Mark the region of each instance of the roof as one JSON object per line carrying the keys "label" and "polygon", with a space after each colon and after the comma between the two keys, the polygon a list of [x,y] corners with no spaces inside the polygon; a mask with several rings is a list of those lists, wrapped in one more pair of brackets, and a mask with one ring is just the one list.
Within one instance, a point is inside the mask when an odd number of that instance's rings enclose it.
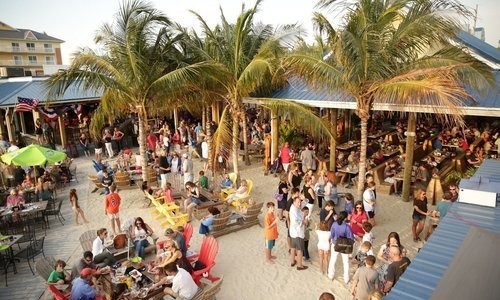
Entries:
{"label": "roof", "polygon": [[493,62],[493,63],[500,64],[500,50],[478,38],[464,31],[460,31],[457,36],[457,40],[462,44],[466,46],[470,49],[475,52],[479,55]]}
{"label": "roof", "polygon": [[[42,104],[47,102],[47,88],[44,81],[48,78],[29,78],[16,79],[16,81],[8,81],[0,82],[0,107],[4,108],[7,107],[14,107],[17,102],[17,97],[34,98],[38,98]],[[79,87],[80,82],[75,82],[68,88],[64,94],[56,99],[54,99],[49,103],[54,104],[77,102],[82,101],[97,100],[101,98],[103,92],[94,92],[90,90],[85,90]]]}
{"label": "roof", "polygon": [[[315,89],[310,87],[301,79],[295,77],[289,79],[286,86],[272,95],[271,98],[275,98],[297,102],[311,106],[326,108],[356,109],[356,103],[354,99],[345,93],[337,90],[330,92],[324,89]],[[466,115],[487,116],[500,116],[500,71],[493,71],[495,80],[494,85],[487,88],[480,92],[468,89],[475,101],[467,101],[462,108]],[[375,101],[373,105],[373,110],[386,111],[411,111],[427,113],[434,113],[436,108],[425,103],[421,104],[408,105],[404,107],[400,107],[392,103],[384,103]],[[250,98],[248,102],[253,102]],[[258,100],[258,97],[253,100]]]}
{"label": "roof", "polygon": [[29,40],[25,38],[28,33],[31,32],[37,40],[44,41],[52,41],[61,43],[65,42],[63,40],[56,38],[46,34],[47,33],[42,33],[29,29],[18,29],[14,30],[0,30],[0,39],[19,40]]}
{"label": "roof", "polygon": [[[479,232],[486,232],[494,236],[500,235],[500,197],[497,193],[497,207],[493,208],[484,206],[455,202],[428,241],[413,260],[411,264],[396,284],[385,300],[414,299],[434,299],[445,292],[447,288],[445,282],[449,281],[449,277],[457,275],[462,277],[460,281],[461,288],[476,290],[476,299],[498,299],[498,294],[492,298],[488,293],[492,290],[491,286],[498,286],[496,282],[498,278],[483,271],[498,263],[497,254],[479,255],[475,250],[471,253],[467,245],[472,237]],[[474,176],[482,176],[494,181],[500,182],[500,161],[494,160],[485,160]],[[460,264],[456,265],[459,258],[464,262],[463,256],[465,251],[468,256],[464,261],[482,259],[482,263],[477,263],[474,269],[482,271],[481,280],[475,280],[468,276],[471,272],[463,262],[461,271],[456,271]],[[463,296],[441,299],[467,299]],[[500,194],[500,185],[496,191]],[[499,248],[494,248],[496,253]],[[496,238],[497,244],[500,238]]]}

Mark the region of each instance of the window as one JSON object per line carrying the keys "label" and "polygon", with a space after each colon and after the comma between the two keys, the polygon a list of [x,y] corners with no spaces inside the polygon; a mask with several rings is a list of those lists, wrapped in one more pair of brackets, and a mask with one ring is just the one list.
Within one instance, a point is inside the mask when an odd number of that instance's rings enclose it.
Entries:
{"label": "window", "polygon": [[17,65],[22,65],[22,57],[20,56],[14,56],[14,64]]}
{"label": "window", "polygon": [[15,52],[19,52],[20,50],[19,43],[17,43],[13,42],[12,44],[11,42],[12,47],[12,51]]}
{"label": "window", "polygon": [[26,43],[27,50],[30,51],[35,51],[35,43]]}
{"label": "window", "polygon": [[54,65],[55,64],[54,57],[52,56],[46,56],[45,58],[46,64],[50,65]]}
{"label": "window", "polygon": [[44,44],[44,48],[45,52],[53,52],[52,48],[52,44]]}
{"label": "window", "polygon": [[30,65],[31,63],[32,65],[37,64],[37,57],[33,55],[29,55],[31,56],[28,56],[29,61]]}

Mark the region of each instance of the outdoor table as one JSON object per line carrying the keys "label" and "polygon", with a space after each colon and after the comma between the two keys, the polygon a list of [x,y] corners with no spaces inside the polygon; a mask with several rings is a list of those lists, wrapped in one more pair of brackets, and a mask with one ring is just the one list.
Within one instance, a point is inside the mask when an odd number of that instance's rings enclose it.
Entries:
{"label": "outdoor table", "polygon": [[435,161],[436,162],[438,166],[444,161],[448,158],[451,157],[451,152],[445,152],[440,155],[436,155],[433,151],[432,153],[428,155],[421,159],[422,162],[425,162],[428,156],[434,157]]}
{"label": "outdoor table", "polygon": [[[14,273],[16,275],[17,271],[15,263],[14,254],[12,247],[15,244],[24,236],[22,235],[13,235],[9,236],[0,236],[0,252],[5,252],[5,255],[9,261],[11,261],[13,265]],[[4,254],[0,253],[0,256]]]}
{"label": "outdoor table", "polygon": [[[101,276],[103,285],[103,289],[106,299],[116,299],[122,294],[122,299],[132,300],[133,299],[158,299],[162,299],[164,287],[160,287],[152,290],[148,290],[148,294],[144,297],[134,296],[132,292],[127,292],[128,286],[124,283],[120,283],[111,277],[111,274],[105,274]],[[145,280],[151,283],[144,285],[146,287],[153,283],[158,282],[165,275],[151,276],[147,276],[145,271],[141,271],[137,269]]]}
{"label": "outdoor table", "polygon": [[368,138],[373,139],[377,139],[393,132],[395,131],[393,130],[388,130],[384,131],[379,131],[375,133],[373,133],[369,135],[368,134]]}
{"label": "outdoor table", "polygon": [[339,145],[338,144],[336,148],[340,150],[347,151],[348,151],[359,146],[361,143],[358,141],[351,141],[347,142]]}
{"label": "outdoor table", "polygon": [[[20,211],[19,212],[20,215],[24,215],[29,213],[33,213],[43,211],[47,208],[48,201],[38,201],[40,202],[35,202],[26,204],[24,209]],[[0,217],[3,217],[11,215],[13,214],[12,208],[0,208],[0,212],[1,211]]]}
{"label": "outdoor table", "polygon": [[352,179],[352,176],[356,176],[359,172],[359,168],[355,168],[353,169],[348,166],[347,166],[340,169],[338,169],[338,172],[346,173],[348,178],[347,177],[347,182],[349,185]]}
{"label": "outdoor table", "polygon": [[21,191],[25,199],[25,202],[28,203],[34,202],[36,199],[36,191],[35,187],[31,187],[33,188],[23,188]]}
{"label": "outdoor table", "polygon": [[397,154],[398,152],[399,154],[399,149],[395,148],[396,149],[386,149],[382,150],[383,154],[384,157],[388,158],[393,156]]}
{"label": "outdoor table", "polygon": [[459,148],[459,147],[458,143],[457,145],[453,144],[442,144],[442,147],[451,148]]}

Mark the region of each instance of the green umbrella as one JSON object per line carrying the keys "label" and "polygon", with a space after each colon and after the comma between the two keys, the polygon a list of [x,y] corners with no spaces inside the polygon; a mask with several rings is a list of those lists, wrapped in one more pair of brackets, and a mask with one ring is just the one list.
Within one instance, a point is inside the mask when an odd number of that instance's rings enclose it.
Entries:
{"label": "green umbrella", "polygon": [[49,148],[42,147],[39,145],[33,144],[28,146],[5,154],[0,157],[3,162],[9,165],[12,164],[20,166],[32,166],[43,165],[46,163],[54,163],[65,160],[67,155],[63,152],[54,150]]}

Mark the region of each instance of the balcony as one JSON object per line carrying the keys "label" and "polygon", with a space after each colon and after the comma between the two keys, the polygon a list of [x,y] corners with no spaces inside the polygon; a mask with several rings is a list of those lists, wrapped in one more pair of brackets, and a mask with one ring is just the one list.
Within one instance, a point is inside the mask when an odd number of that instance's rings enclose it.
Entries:
{"label": "balcony", "polygon": [[34,47],[28,47],[21,45],[19,46],[14,46],[16,47],[10,46],[0,46],[0,53],[41,53],[45,54],[49,53],[51,54],[55,53],[54,48],[46,48],[42,46],[44,45],[38,45],[33,48]]}
{"label": "balcony", "polygon": [[0,60],[0,66],[5,67],[14,67],[33,66],[41,66],[44,64],[51,64],[47,62],[36,61],[22,60]]}

